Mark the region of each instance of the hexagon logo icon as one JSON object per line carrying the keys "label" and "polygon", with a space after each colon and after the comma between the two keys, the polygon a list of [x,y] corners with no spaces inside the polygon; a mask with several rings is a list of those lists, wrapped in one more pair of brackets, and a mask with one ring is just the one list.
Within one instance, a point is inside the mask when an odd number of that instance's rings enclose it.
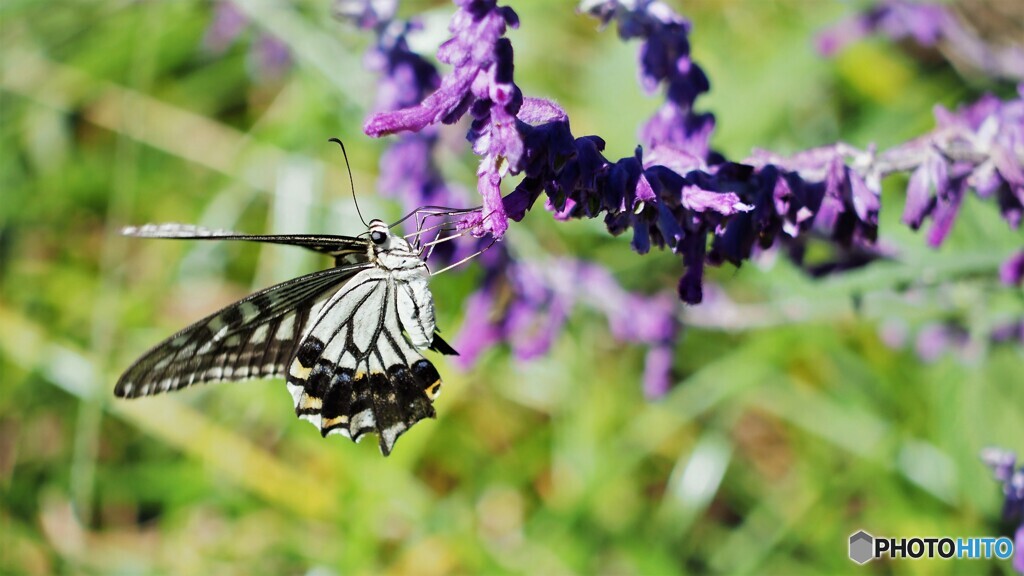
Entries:
{"label": "hexagon logo icon", "polygon": [[865,563],[873,558],[873,537],[864,531],[860,530],[849,537],[849,558],[860,565]]}

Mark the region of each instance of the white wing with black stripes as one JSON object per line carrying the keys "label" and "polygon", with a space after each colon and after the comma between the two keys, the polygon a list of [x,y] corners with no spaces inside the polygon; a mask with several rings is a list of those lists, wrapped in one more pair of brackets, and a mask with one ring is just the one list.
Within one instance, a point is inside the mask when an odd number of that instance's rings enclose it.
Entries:
{"label": "white wing with black stripes", "polygon": [[335,257],[336,267],[294,279],[256,293],[217,312],[175,334],[143,355],[121,376],[114,390],[117,396],[131,398],[179,389],[197,383],[285,376],[295,404],[296,414],[317,426],[324,437],[334,432],[358,441],[370,432],[378,433],[381,452],[389,455],[398,437],[418,421],[435,415],[432,403],[440,388],[441,380],[434,366],[419,353],[428,348],[448,355],[457,353],[436,334],[432,297],[428,285],[429,273],[419,254],[405,239],[391,234],[384,223],[376,219],[369,224],[368,239],[320,235],[257,236],[177,224],[153,225],[125,229],[125,235],[159,238],[242,240],[297,245]]}
{"label": "white wing with black stripes", "polygon": [[397,438],[419,420],[436,415],[432,403],[439,392],[441,383],[438,371],[419,352],[405,333],[433,333],[433,325],[423,326],[418,318],[400,313],[398,296],[411,288],[421,294],[427,278],[409,274],[396,274],[372,267],[357,274],[344,290],[340,291],[323,306],[309,333],[304,336],[287,371],[287,382],[299,415],[319,428],[323,436],[336,433],[358,442],[366,433],[377,432],[380,448],[385,455],[390,453]]}
{"label": "white wing with black stripes", "polygon": [[283,376],[287,364],[300,338],[325,301],[349,278],[369,264],[333,268],[297,278],[258,292],[215,313],[178,332],[143,355],[122,375],[115,387],[116,396],[131,398],[176,390],[197,383],[232,381]]}

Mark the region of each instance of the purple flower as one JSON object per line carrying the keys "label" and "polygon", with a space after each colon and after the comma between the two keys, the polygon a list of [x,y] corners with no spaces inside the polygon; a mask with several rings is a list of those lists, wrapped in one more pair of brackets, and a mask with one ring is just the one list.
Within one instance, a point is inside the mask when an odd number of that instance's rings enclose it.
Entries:
{"label": "purple flower", "polygon": [[953,324],[941,323],[936,323],[925,326],[918,334],[916,348],[917,355],[926,362],[935,362],[950,349],[958,349],[964,347],[969,339],[968,333],[961,327]]}
{"label": "purple flower", "polygon": [[704,159],[709,153],[709,140],[715,126],[713,114],[695,114],[692,108],[697,97],[710,89],[709,80],[699,65],[691,59],[689,39],[691,24],[661,2],[653,0],[602,0],[585,2],[580,8],[603,21],[605,25],[614,20],[618,25],[619,36],[624,40],[638,38],[642,40],[639,51],[639,82],[648,93],[653,93],[661,86],[665,86],[666,102],[640,130],[640,142],[650,148],[669,145]]}
{"label": "purple flower", "polygon": [[529,206],[540,193],[547,192],[550,206],[560,218],[592,218],[603,212],[610,233],[621,234],[632,227],[633,233],[631,245],[637,253],[646,253],[652,245],[669,248],[681,255],[686,270],[680,282],[680,298],[689,303],[698,303],[701,298],[701,283],[707,237],[717,231],[726,218],[751,209],[736,193],[725,190],[729,169],[717,174],[704,174],[694,171],[685,176],[674,170],[701,165],[703,161],[690,154],[668,146],[655,148],[651,160],[645,160],[639,147],[634,156],[611,162],[601,155],[602,141],[593,137],[580,138],[566,147],[563,132],[548,129],[544,134],[548,141],[531,138],[534,134],[528,130],[527,157],[540,160],[526,169],[527,176],[510,196],[519,205]]}
{"label": "purple flower", "polygon": [[523,142],[516,126],[516,115],[522,103],[522,95],[513,82],[512,48],[507,39],[502,38],[508,26],[517,27],[519,18],[510,8],[497,6],[495,0],[457,0],[459,7],[448,28],[453,36],[438,49],[438,60],[454,67],[452,73],[444,77],[438,90],[411,106],[398,110],[379,112],[366,121],[364,130],[368,135],[379,136],[404,131],[418,132],[430,125],[455,122],[469,110],[474,118],[469,135],[475,152],[483,156],[478,171],[478,189],[483,199],[482,229],[499,239],[508,226],[500,188],[501,179],[511,171],[517,171],[523,150]]}
{"label": "purple flower", "polygon": [[915,229],[932,219],[926,240],[934,247],[941,245],[953,226],[963,198],[972,188],[980,198],[995,197],[1005,218],[1013,229],[1019,226],[1024,209],[1024,98],[1004,102],[987,95],[975,103],[953,112],[936,107],[937,128],[931,133],[884,152],[864,151],[842,144],[809,150],[787,158],[758,150],[747,162],[756,168],[748,181],[753,190],[744,200],[754,205],[753,213],[730,221],[725,232],[716,238],[712,256],[737,263],[750,256],[756,237],[761,248],[769,246],[779,229],[792,239],[808,229],[827,235],[844,247],[862,247],[875,243],[882,177],[897,172],[911,172],[902,221]]}
{"label": "purple flower", "polygon": [[833,239],[846,248],[856,243],[872,243],[877,235],[880,188],[879,168],[873,164],[875,156],[874,150],[860,151],[842,143],[833,146],[811,149],[786,158],[758,150],[747,162],[757,167],[757,178],[751,180],[759,189],[755,199],[755,213],[760,213],[763,224],[773,230],[782,230],[793,238],[803,231],[813,230]]}
{"label": "purple flower", "polygon": [[[983,28],[979,30],[969,22],[964,25],[952,4],[938,2],[934,3],[900,0],[880,0],[863,12],[832,26],[818,36],[818,50],[825,55],[833,55],[847,45],[870,34],[883,34],[894,40],[911,39],[920,46],[936,48],[955,64],[964,65],[989,75],[1024,81],[1024,49],[1012,42],[1002,45],[989,36]],[[998,24],[998,16],[983,14],[977,20],[989,27]],[[964,4],[965,9],[975,11],[976,5]]]}
{"label": "purple flower", "polygon": [[375,111],[388,112],[417,105],[440,85],[440,77],[435,67],[420,55],[410,50],[407,39],[408,35],[421,29],[415,21],[380,21],[381,14],[374,12],[372,17],[362,13],[357,16],[362,19],[355,21],[374,25],[371,29],[376,32],[376,41],[368,50],[364,58],[364,64],[367,69],[378,74],[380,78],[375,105]]}
{"label": "purple flower", "polygon": [[1024,523],[1018,528],[1015,534],[1014,545],[1015,554],[1012,566],[1019,573],[1024,574]]}
{"label": "purple flower", "polygon": [[1024,249],[1013,254],[1000,268],[1000,278],[1003,284],[1010,286],[1020,286],[1024,280]]}
{"label": "purple flower", "polygon": [[[375,110],[384,113],[417,105],[440,85],[441,80],[435,66],[409,48],[407,36],[421,29],[416,21],[394,20],[395,4],[392,0],[360,1],[344,0],[335,5],[335,14],[350,19],[358,26],[375,32],[377,41],[366,51],[364,65],[379,76]],[[464,204],[465,195],[445,182],[435,162],[434,152],[438,139],[438,128],[430,126],[419,132],[405,133],[390,145],[381,158],[378,188],[383,195],[401,200],[406,214],[425,206],[441,206],[456,207]],[[431,262],[443,266],[470,253],[464,244],[444,243],[431,252]],[[406,221],[406,230],[413,233],[418,223],[414,218]],[[421,239],[428,242],[440,235],[439,231]]]}
{"label": "purple flower", "polygon": [[504,339],[503,323],[494,320],[495,292],[487,290],[479,290],[468,297],[466,302],[464,320],[455,341],[455,348],[460,351],[460,355],[454,360],[464,368],[472,366],[480,355]]}
{"label": "purple flower", "polygon": [[923,160],[910,176],[907,191],[907,196],[902,221],[915,230],[920,227],[925,217],[935,209],[936,202],[935,198],[940,195],[945,196],[949,187],[949,181],[947,173],[947,163],[938,150],[928,149],[923,152]]}
{"label": "purple flower", "polygon": [[[498,57],[497,52],[498,41],[504,34],[507,26],[517,26],[518,18],[510,8],[497,8],[495,0],[456,0],[459,8],[448,27],[453,36],[438,49],[438,60],[453,67],[453,72],[444,77],[440,88],[415,106],[400,110],[376,114],[367,120],[363,130],[370,136],[380,136],[403,131],[418,131],[430,124],[452,123],[461,118],[482,92],[488,92],[488,76],[493,79]],[[484,102],[480,108],[489,108],[490,102]],[[511,76],[500,80],[511,82]],[[502,66],[512,65],[509,59]],[[511,67],[506,71],[511,74]]]}
{"label": "purple flower", "polygon": [[[707,149],[714,120],[693,112],[693,101],[707,89],[707,78],[689,56],[689,24],[658,1],[589,3],[585,8],[606,23],[617,21],[621,38],[640,38],[641,83],[650,91],[665,85],[666,102],[641,132],[651,150],[614,161],[604,158],[601,138],[572,136],[567,116],[552,103],[522,97],[512,79],[512,48],[503,35],[506,25],[518,22],[513,12],[492,2],[461,2],[450,28],[454,36],[440,49],[438,58],[455,66],[437,91],[415,107],[374,116],[367,124],[369,134],[423,128],[418,122],[452,121],[468,109],[474,118],[468,136],[479,156],[478,187],[484,207],[476,234],[504,235],[508,218],[519,221],[541,195],[547,195],[544,204],[558,219],[603,217],[611,233],[632,232],[632,249],[643,254],[653,246],[671,249],[681,256],[684,271],[679,282],[679,295],[686,303],[700,303],[704,263],[741,263],[756,250],[771,247],[781,232],[792,254],[802,254],[801,233],[812,231],[835,240],[843,252],[832,270],[869,262],[877,233],[881,177],[897,171],[913,171],[904,220],[915,228],[931,217],[928,243],[938,247],[951,229],[967,189],[998,198],[1006,219],[1015,226],[1022,215],[1021,100],[1004,103],[989,97],[954,113],[937,110],[939,126],[933,134],[880,154],[872,148],[862,151],[843,144],[805,151],[787,159],[759,152],[743,164],[730,163]],[[503,199],[500,185],[506,175],[520,172],[526,177]],[[929,37],[923,26],[915,29],[919,38]]]}
{"label": "purple flower", "polygon": [[612,335],[616,340],[649,345],[644,376],[644,390],[651,397],[661,396],[670,386],[674,343],[680,330],[675,301],[665,296],[645,297],[625,291],[608,271],[596,265],[569,259],[560,259],[547,262],[512,262],[501,244],[484,254],[487,273],[482,288],[469,297],[467,306],[466,321],[456,339],[456,347],[461,354],[458,360],[463,366],[471,365],[482,352],[501,340],[509,343],[516,358],[526,360],[547,352],[572,310],[579,304],[606,317]]}
{"label": "purple flower", "polygon": [[233,44],[249,25],[248,19],[232,2],[226,1],[217,4],[214,10],[213,20],[205,32],[203,43],[207,49],[216,54],[223,53]]}
{"label": "purple flower", "polygon": [[823,54],[832,55],[847,45],[872,33],[882,33],[895,40],[911,37],[919,44],[926,46],[933,46],[943,34],[945,30],[956,23],[943,6],[921,2],[910,2],[903,0],[884,0],[876,4],[863,13],[837,24],[818,36],[818,48]]}
{"label": "purple flower", "polygon": [[1024,465],[1017,467],[1016,453],[998,448],[988,448],[982,451],[981,459],[990,467],[997,482],[1001,483],[1004,496],[1003,516],[1005,520],[1020,523],[1015,534],[1015,549],[1016,553],[1013,562],[1013,568],[1019,572],[1024,573]]}
{"label": "purple flower", "polygon": [[[953,225],[959,207],[968,189],[972,189],[982,198],[995,197],[1006,220],[1013,229],[1019,227],[1024,209],[1024,97],[1005,102],[987,95],[975,103],[953,112],[936,106],[937,128],[930,134],[886,152],[880,160],[896,165],[885,170],[908,169],[907,164],[913,165],[903,220],[913,228],[918,228],[927,217],[933,218],[933,225],[928,234],[928,242],[933,246],[940,246]],[[1024,84],[1017,89],[1024,95]]]}
{"label": "purple flower", "polygon": [[[248,61],[251,75],[261,80],[273,80],[281,77],[292,66],[292,58],[288,46],[276,37],[265,33],[258,33],[249,48]],[[223,54],[235,43],[250,26],[249,19],[236,5],[229,1],[217,3],[212,21],[204,34],[203,44],[212,54]]]}
{"label": "purple flower", "polygon": [[292,64],[292,58],[288,46],[274,36],[263,34],[257,38],[250,51],[250,64],[254,74],[261,78],[270,80],[280,78],[289,70]]}
{"label": "purple flower", "polygon": [[[519,24],[514,12],[491,1],[462,1],[451,23],[452,38],[439,48],[438,59],[453,66],[438,90],[410,108],[376,113],[366,122],[366,133],[376,136],[406,130],[416,131],[439,122],[452,122],[468,110],[473,118],[468,137],[481,160],[476,176],[483,205],[477,236],[486,233],[498,238],[506,232],[509,218],[519,220],[543,192],[548,196],[546,204],[560,218],[594,218],[603,212],[610,231],[617,234],[633,227],[633,248],[642,254],[653,244],[680,252],[685,270],[680,282],[680,297],[693,304],[700,301],[707,237],[721,227],[724,218],[750,209],[737,194],[724,189],[714,174],[690,179],[682,170],[704,164],[712,124],[707,116],[693,116],[690,111],[694,97],[707,90],[707,81],[699,67],[689,59],[688,24],[659,3],[646,3],[632,10],[607,3],[620,21],[620,35],[645,38],[641,51],[643,82],[651,89],[664,82],[668,101],[675,107],[658,113],[665,128],[652,141],[653,162],[645,162],[640,147],[634,156],[611,162],[602,156],[603,142],[594,137],[573,138],[567,117],[556,105],[537,99],[524,99],[513,80],[513,53],[510,42],[502,37],[507,27]],[[526,176],[508,197],[502,198],[501,183],[505,175],[523,172]]]}
{"label": "purple flower", "polygon": [[[703,301],[704,266],[729,262],[738,266],[758,252],[777,246],[801,265],[809,237],[829,238],[836,249],[835,261],[807,268],[814,275],[863,265],[893,252],[876,244],[882,179],[895,172],[911,174],[903,220],[915,229],[928,223],[927,241],[938,247],[950,232],[966,193],[996,200],[1009,225],[1018,227],[1024,210],[1024,96],[1004,102],[990,96],[952,112],[937,107],[935,131],[889,150],[859,149],[843,143],[808,150],[786,157],[756,150],[745,162],[732,162],[709,148],[715,118],[695,111],[695,100],[710,87],[706,75],[690,55],[690,24],[660,2],[649,0],[607,0],[585,3],[584,8],[607,24],[615,20],[621,38],[639,40],[639,82],[648,92],[663,91],[664,103],[640,130],[640,143],[632,155],[615,160],[604,156],[605,142],[598,135],[574,136],[568,114],[553,102],[524,96],[514,81],[514,53],[505,31],[518,25],[516,13],[492,0],[461,0],[448,28],[452,36],[438,50],[438,60],[451,68],[442,78],[431,63],[409,50],[404,38],[416,25],[395,20],[393,3],[364,1],[364,6],[348,6],[350,16],[378,36],[366,63],[382,77],[376,110],[363,127],[371,137],[401,133],[382,161],[381,189],[401,197],[409,209],[428,204],[461,204],[437,171],[432,155],[440,125],[470,115],[467,137],[479,159],[476,185],[484,207],[450,222],[458,230],[499,239],[539,201],[558,220],[602,217],[611,234],[629,234],[631,248],[642,255],[655,246],[678,254],[681,270],[676,293],[688,305]],[[654,396],[669,386],[673,344],[679,332],[676,303],[628,294],[605,270],[568,259],[539,264],[515,261],[500,243],[478,260],[486,273],[480,289],[469,301],[471,312],[459,337],[464,362],[471,362],[486,346],[507,341],[518,358],[530,358],[547,350],[577,303],[604,314],[615,337],[648,345],[644,390]],[[924,43],[940,38],[942,10],[923,11],[911,21],[899,6],[884,16],[893,30],[904,24],[908,33]],[[920,353],[935,359],[945,347],[968,344],[967,333],[950,323],[926,328],[917,339]],[[502,181],[513,174],[523,176],[511,192],[502,196]]]}
{"label": "purple flower", "polygon": [[397,9],[398,0],[336,0],[334,4],[334,14],[337,18],[351,22],[361,29],[366,30],[382,29],[387,28],[394,19]]}
{"label": "purple flower", "polygon": [[1014,320],[998,324],[992,331],[990,335],[990,341],[997,344],[1002,343],[1024,344],[1024,316]]}

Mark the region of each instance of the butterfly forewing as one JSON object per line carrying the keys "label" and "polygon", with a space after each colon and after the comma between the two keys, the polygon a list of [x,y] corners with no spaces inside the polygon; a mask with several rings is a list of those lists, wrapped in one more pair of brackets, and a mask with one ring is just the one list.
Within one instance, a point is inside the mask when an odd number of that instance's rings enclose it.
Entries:
{"label": "butterfly forewing", "polygon": [[115,395],[123,397],[145,396],[178,389],[196,383],[241,380],[281,376],[305,328],[323,303],[349,278],[368,265],[358,265],[329,269],[297,278],[258,292],[215,313],[184,329],[153,348],[134,363],[120,378],[115,388]]}
{"label": "butterfly forewing", "polygon": [[166,223],[164,224],[149,224],[137,227],[127,227],[122,230],[123,235],[148,238],[207,240],[235,240],[298,246],[334,257],[337,265],[367,262],[367,240],[345,236],[327,235],[250,235],[227,230],[207,228],[188,224]]}

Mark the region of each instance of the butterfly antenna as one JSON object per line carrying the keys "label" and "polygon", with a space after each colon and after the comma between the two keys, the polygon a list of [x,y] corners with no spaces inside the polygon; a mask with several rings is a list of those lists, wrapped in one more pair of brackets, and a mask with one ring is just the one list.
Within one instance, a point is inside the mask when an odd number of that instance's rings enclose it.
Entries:
{"label": "butterfly antenna", "polygon": [[345,162],[348,175],[350,182],[350,188],[357,214],[364,226],[368,227],[367,223],[363,217],[360,210],[354,189],[354,181],[346,150],[342,141],[337,138],[330,138],[328,142],[336,142],[341,148]]}

